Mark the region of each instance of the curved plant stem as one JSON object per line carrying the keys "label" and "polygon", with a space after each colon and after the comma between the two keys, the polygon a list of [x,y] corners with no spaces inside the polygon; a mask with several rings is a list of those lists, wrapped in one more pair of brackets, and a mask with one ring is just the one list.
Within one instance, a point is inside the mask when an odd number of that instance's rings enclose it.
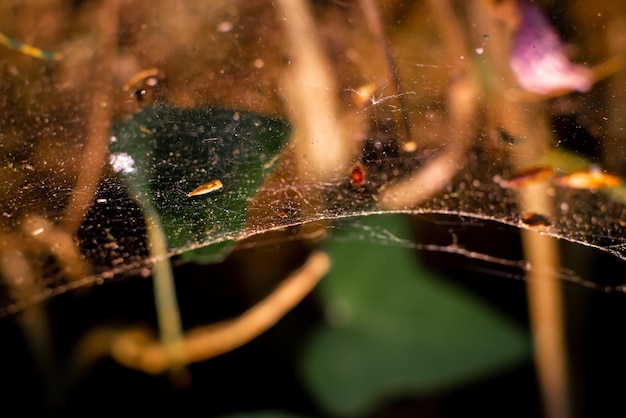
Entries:
{"label": "curved plant stem", "polygon": [[[182,358],[179,366],[209,359],[235,349],[247,343],[268,329],[301,301],[316,285],[329,269],[330,261],[326,254],[318,251],[313,253],[305,263],[277,287],[275,291],[236,319],[194,329],[186,334],[181,347]],[[111,346],[111,355],[121,364],[153,374],[160,373],[172,367],[171,360],[164,345],[158,342],[144,329],[126,331],[115,338]]]}
{"label": "curved plant stem", "polygon": [[475,133],[476,114],[478,108],[477,88],[471,80],[462,80],[449,87],[448,93],[450,112],[451,135],[455,136],[455,141],[448,145],[444,151],[428,163],[424,168],[420,169],[414,174],[399,183],[393,184],[381,191],[379,205],[383,208],[391,210],[413,208],[443,189],[449,184],[456,173],[464,166],[467,153],[472,144]]}

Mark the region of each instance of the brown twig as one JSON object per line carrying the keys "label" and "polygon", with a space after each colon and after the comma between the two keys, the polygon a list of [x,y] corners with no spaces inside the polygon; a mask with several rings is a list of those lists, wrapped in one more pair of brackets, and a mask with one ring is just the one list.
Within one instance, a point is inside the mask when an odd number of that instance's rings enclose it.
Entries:
{"label": "brown twig", "polygon": [[[314,252],[305,263],[287,279],[270,295],[236,319],[192,330],[186,336],[182,343],[182,365],[209,359],[235,349],[249,342],[272,326],[308,294],[329,269],[330,261],[328,256],[321,252]],[[165,348],[145,330],[131,330],[123,333],[115,338],[111,346],[111,355],[121,364],[153,374],[157,374],[165,371],[173,366]]]}

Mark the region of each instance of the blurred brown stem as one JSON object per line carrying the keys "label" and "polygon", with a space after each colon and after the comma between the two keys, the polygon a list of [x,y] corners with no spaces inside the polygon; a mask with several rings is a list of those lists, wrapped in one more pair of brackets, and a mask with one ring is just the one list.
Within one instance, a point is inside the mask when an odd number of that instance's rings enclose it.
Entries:
{"label": "blurred brown stem", "polygon": [[[547,417],[556,418],[571,418],[568,360],[563,312],[563,304],[559,279],[552,274],[560,267],[558,247],[555,239],[541,235],[536,231],[522,230],[521,235],[525,258],[531,267],[528,273],[527,289],[530,320],[535,346],[535,362]],[[527,104],[524,109],[515,109],[513,115],[508,115],[511,121],[522,126],[525,132],[525,139],[513,155],[519,167],[527,167],[532,165],[551,142],[550,128],[542,113],[540,106],[535,106],[534,111],[529,113]],[[521,188],[518,195],[518,206],[520,213],[524,212],[537,213],[549,217],[553,216],[554,201],[549,192],[549,185],[544,183]],[[533,115],[532,120],[527,117],[528,113]]]}
{"label": "blurred brown stem", "polygon": [[[554,238],[541,235],[538,231],[522,229],[521,236],[525,259],[529,266],[527,283],[528,307],[535,348],[535,365],[543,400],[545,416],[552,418],[571,418],[569,375],[560,281],[554,274],[560,267],[558,244]],[[537,101],[513,102],[511,91],[519,91],[511,74],[507,57],[509,46],[505,40],[509,38],[512,25],[510,20],[515,18],[510,8],[516,3],[508,2],[495,3],[485,0],[474,0],[470,9],[474,33],[479,34],[491,34],[489,47],[486,53],[495,74],[489,84],[486,108],[493,130],[502,130],[521,141],[512,148],[511,159],[514,167],[519,170],[535,166],[540,157],[551,149],[553,138],[544,103]],[[549,184],[540,182],[533,185],[520,188],[518,194],[518,212],[534,213],[551,218],[555,211],[555,203],[550,193]],[[507,25],[501,25],[500,19],[505,19]]]}
{"label": "blurred brown stem", "polygon": [[330,70],[331,66],[323,48],[308,2],[301,0],[279,0],[275,3],[283,20],[286,49],[290,61],[284,69],[281,79],[281,93],[288,111],[289,119],[293,126],[294,130],[291,140],[298,157],[298,170],[301,178],[316,181],[325,181],[346,170],[354,152],[352,142],[348,141],[339,119],[339,107],[336,95],[337,90],[335,77]]}
{"label": "blurred brown stem", "polygon": [[[330,265],[330,261],[327,255],[321,252],[314,252],[305,263],[287,279],[270,295],[236,319],[194,329],[186,334],[181,347],[182,357],[180,365],[206,360],[235,349],[247,343],[271,327],[309,293],[326,273]],[[161,373],[173,366],[164,346],[157,341],[145,330],[137,329],[127,331],[115,337],[111,347],[111,355],[121,364],[153,374]]]}
{"label": "blurred brown stem", "polygon": [[112,70],[117,53],[118,25],[120,0],[103,0],[98,11],[99,19],[97,23],[98,37],[98,43],[94,48],[96,52],[93,64],[93,93],[89,118],[86,130],[87,136],[81,161],[79,175],[61,222],[61,227],[73,235],[84,219],[85,214],[91,205],[95,195],[105,162],[112,112]]}
{"label": "blurred brown stem", "polygon": [[406,101],[403,94],[403,89],[401,80],[397,65],[390,50],[388,40],[383,26],[382,19],[375,0],[360,0],[360,5],[366,19],[368,26],[374,35],[378,44],[378,46],[385,59],[389,77],[393,83],[395,97],[401,110],[402,121],[401,124],[403,126],[405,135],[404,142],[404,146],[409,150],[413,150],[417,147],[412,137]]}
{"label": "blurred brown stem", "polygon": [[453,177],[464,165],[468,150],[472,144],[475,133],[476,116],[479,104],[478,91],[472,80],[464,79],[449,87],[448,95],[450,119],[450,137],[454,137],[455,141],[448,145],[444,151],[415,173],[401,182],[393,184],[381,191],[379,203],[381,207],[392,210],[399,209],[413,208],[443,189],[449,184]]}
{"label": "blurred brown stem", "polygon": [[475,81],[467,70],[467,63],[458,56],[467,55],[468,48],[463,35],[461,24],[454,14],[448,1],[440,0],[430,0],[430,6],[438,28],[442,33],[445,46],[454,72],[453,76],[454,82],[448,89],[447,95],[450,130],[449,136],[456,139],[445,147],[445,151],[433,159],[424,167],[400,183],[393,184],[381,191],[379,203],[384,209],[400,209],[413,208],[444,188],[464,165],[467,152],[474,140],[477,128],[477,117],[480,106],[480,91]]}

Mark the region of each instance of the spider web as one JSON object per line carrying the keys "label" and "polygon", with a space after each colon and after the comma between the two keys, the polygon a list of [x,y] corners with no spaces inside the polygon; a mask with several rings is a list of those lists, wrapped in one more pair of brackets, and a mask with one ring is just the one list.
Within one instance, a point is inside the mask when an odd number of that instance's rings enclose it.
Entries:
{"label": "spider web", "polygon": [[[164,195],[158,207],[170,241],[169,256],[183,255],[224,242],[239,243],[240,247],[270,245],[262,235],[272,231],[294,231],[286,240],[310,238],[297,227],[319,221],[355,220],[353,237],[474,260],[488,273],[522,280],[533,266],[524,261],[522,253],[500,254],[497,239],[517,240],[511,236],[483,241],[480,231],[530,229],[620,266],[626,257],[623,189],[578,189],[548,182],[552,214],[539,213],[539,222],[529,221],[529,215],[519,209],[518,188],[503,187],[502,179],[515,178],[522,167],[510,160],[517,142],[525,140],[505,131],[451,125],[446,95],[451,65],[436,55],[438,43],[426,38],[422,57],[410,48],[398,50],[400,73],[404,75],[406,92],[397,94],[388,82],[379,83],[375,68],[368,74],[352,72],[368,50],[347,30],[339,35],[345,43],[354,42],[353,49],[339,57],[348,63],[338,70],[342,87],[320,86],[341,99],[346,113],[353,114],[355,135],[347,137],[356,148],[341,169],[322,178],[309,177],[297,165],[300,150],[290,142],[283,143],[273,155],[260,153],[257,143],[243,142],[232,148],[225,146],[240,135],[255,137],[260,129],[254,122],[229,137],[213,122],[210,103],[218,103],[234,122],[287,115],[289,105],[281,97],[278,81],[263,69],[283,68],[271,12],[259,5],[249,5],[235,17],[218,8],[204,11],[186,34],[208,40],[202,45],[186,45],[184,39],[173,38],[163,57],[148,57],[131,68],[163,67],[166,80],[155,87],[149,83],[132,87],[130,95],[116,79],[113,117],[122,128],[137,135],[115,136],[109,152],[117,158],[109,160],[78,231],[56,231],[74,195],[86,147],[85,134],[90,128],[91,95],[85,93],[91,81],[68,70],[64,63],[33,62],[13,51],[1,51],[3,77],[13,82],[1,85],[4,99],[0,116],[2,141],[2,243],[4,284],[0,288],[0,314],[9,314],[62,293],[115,278],[150,275],[151,258],[146,237],[144,205],[148,196]],[[418,204],[389,208],[380,202],[389,187],[408,179],[456,146],[457,138],[466,134],[472,129],[472,143],[449,181]],[[618,140],[607,135],[611,126],[592,120],[556,138],[559,153],[566,148],[598,167],[610,166],[624,150],[613,145]],[[358,217],[397,212],[418,216],[439,231],[434,235],[400,237],[359,227]],[[602,93],[616,88],[612,85],[600,85],[595,94],[553,100],[548,113],[556,119],[568,105],[582,121],[594,114],[611,114],[618,102],[601,102]],[[566,261],[553,274],[565,281],[603,291],[625,291],[626,282],[616,275],[600,276],[576,269]],[[127,18],[134,23],[156,18],[162,25],[128,41],[123,52],[146,50],[165,34],[176,32],[175,23],[140,6]],[[404,149],[399,98],[404,97],[418,150]],[[598,154],[571,144],[565,136],[573,132],[606,145],[612,151]],[[193,197],[188,195],[197,186],[216,177],[224,183],[224,189]],[[259,157],[254,169],[262,175],[257,185],[244,166],[230,165],[242,157]],[[374,84],[375,88],[362,105],[350,100],[359,85]],[[134,143],[146,145],[142,155],[124,163],[124,146]],[[476,42],[478,66],[483,65],[490,44],[480,37]],[[73,250],[88,267],[84,273],[68,270]],[[16,291],[25,276],[37,277],[32,291]],[[206,112],[206,124],[187,118],[187,110]],[[159,117],[130,129],[140,116],[154,111]],[[65,249],[67,241],[55,241],[52,229],[74,242],[75,250]],[[397,40],[410,26],[409,18],[392,33]],[[173,167],[174,171],[144,173],[157,165]],[[149,188],[152,195],[134,195],[132,187]],[[165,144],[165,155],[154,160],[155,149]],[[246,202],[246,207],[234,207],[228,196]],[[77,50],[76,59],[88,60],[88,50]],[[216,153],[215,146],[224,146],[229,155]],[[355,179],[355,170],[363,170],[364,180]],[[186,9],[187,17],[199,11]],[[155,138],[159,132],[171,139]],[[248,70],[242,77],[242,61]]]}

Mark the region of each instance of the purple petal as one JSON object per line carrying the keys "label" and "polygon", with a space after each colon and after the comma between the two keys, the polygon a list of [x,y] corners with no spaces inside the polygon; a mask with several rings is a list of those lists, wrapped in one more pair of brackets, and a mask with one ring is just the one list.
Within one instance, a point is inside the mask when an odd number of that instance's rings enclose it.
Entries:
{"label": "purple petal", "polygon": [[510,66],[521,87],[530,92],[541,94],[547,94],[561,90],[573,90],[585,92],[590,90],[593,83],[591,70],[584,66],[571,63],[566,55],[564,46],[554,28],[541,12],[537,6],[525,0],[518,1],[520,16],[520,21],[517,30],[513,33],[511,49],[509,60]]}

